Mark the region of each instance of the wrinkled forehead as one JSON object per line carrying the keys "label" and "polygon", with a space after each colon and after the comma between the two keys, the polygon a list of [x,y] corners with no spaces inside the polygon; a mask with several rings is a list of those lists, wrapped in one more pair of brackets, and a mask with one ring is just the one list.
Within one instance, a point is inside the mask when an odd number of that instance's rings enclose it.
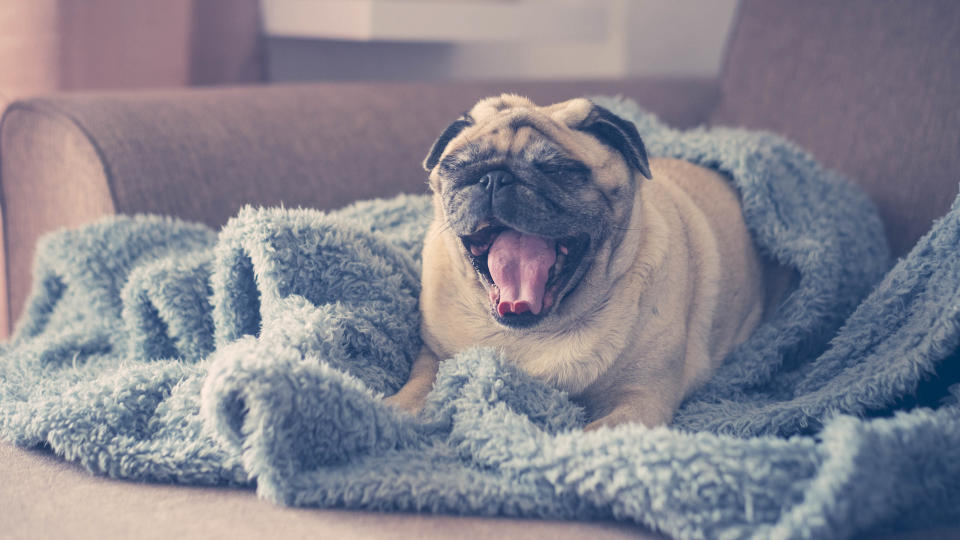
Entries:
{"label": "wrinkled forehead", "polygon": [[463,131],[450,146],[450,157],[462,162],[474,159],[490,158],[494,155],[519,157],[523,159],[536,161],[567,153],[578,153],[583,143],[571,128],[581,123],[591,111],[592,105],[587,99],[576,99],[544,107],[538,107],[529,99],[514,95],[506,94],[502,96],[481,100],[468,113],[474,123]]}
{"label": "wrinkled forehead", "polygon": [[467,139],[451,148],[440,162],[440,172],[455,170],[465,164],[503,158],[542,163],[561,159],[569,155],[561,146],[530,126],[526,126],[516,129],[494,129],[486,132],[485,136],[477,136]]}
{"label": "wrinkled forehead", "polygon": [[509,128],[516,129],[522,126],[529,125],[549,136],[556,130],[573,127],[581,123],[591,111],[592,105],[587,99],[581,98],[570,100],[544,107],[539,107],[526,97],[510,94],[506,94],[481,100],[468,113],[475,123],[471,130],[476,134],[499,129]]}

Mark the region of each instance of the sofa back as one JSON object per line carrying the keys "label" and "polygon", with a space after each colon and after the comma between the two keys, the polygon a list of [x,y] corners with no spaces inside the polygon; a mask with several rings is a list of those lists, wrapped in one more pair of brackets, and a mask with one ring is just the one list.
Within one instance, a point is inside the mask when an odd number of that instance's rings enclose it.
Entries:
{"label": "sofa back", "polygon": [[802,0],[741,0],[739,17],[730,37],[721,82],[721,100],[710,123],[768,129],[785,135],[812,152],[816,158],[864,187],[881,209],[894,254],[901,255],[949,208],[960,184],[960,2],[953,0]]}
{"label": "sofa back", "polygon": [[72,93],[17,101],[6,110],[0,125],[0,196],[3,248],[0,252],[0,335],[19,316],[29,291],[33,256],[38,236],[57,228],[76,226],[113,213],[150,213],[170,215],[219,227],[244,204],[337,208],[355,200],[428,190],[421,163],[430,145],[444,128],[479,98],[507,90],[524,93],[543,104],[583,94],[623,94],[633,97],[674,125],[686,127],[704,123],[718,98],[715,80],[676,80],[662,81],[471,82],[438,84],[325,83],[277,86],[220,87],[129,92]]}

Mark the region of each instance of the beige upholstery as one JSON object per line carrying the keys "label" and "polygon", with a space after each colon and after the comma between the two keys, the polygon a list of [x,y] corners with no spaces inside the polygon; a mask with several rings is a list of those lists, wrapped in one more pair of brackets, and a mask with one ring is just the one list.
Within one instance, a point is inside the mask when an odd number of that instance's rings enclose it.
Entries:
{"label": "beige upholstery", "polygon": [[408,539],[429,540],[532,539],[571,540],[651,540],[663,537],[626,524],[601,522],[595,523],[369,512],[282,508],[257,499],[252,490],[222,489],[141,484],[91,477],[81,469],[44,452],[29,452],[0,442],[0,537],[6,540],[59,539],[81,540],[128,539],[195,539],[264,540],[287,539]]}

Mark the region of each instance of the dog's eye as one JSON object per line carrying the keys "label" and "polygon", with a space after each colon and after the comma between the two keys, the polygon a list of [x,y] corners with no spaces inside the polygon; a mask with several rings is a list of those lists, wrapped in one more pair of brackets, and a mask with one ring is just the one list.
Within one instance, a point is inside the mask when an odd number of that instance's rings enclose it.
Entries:
{"label": "dog's eye", "polygon": [[583,163],[577,160],[563,157],[534,162],[533,165],[539,172],[556,180],[556,181],[581,183],[587,181],[590,177],[590,169]]}
{"label": "dog's eye", "polygon": [[448,174],[461,168],[466,164],[465,160],[459,155],[448,155],[439,162],[438,170],[441,175]]}
{"label": "dog's eye", "polygon": [[488,171],[504,166],[499,162],[483,162],[481,163],[469,163],[464,165],[458,169],[450,171],[442,175],[443,181],[450,189],[457,189],[479,185],[481,179]]}

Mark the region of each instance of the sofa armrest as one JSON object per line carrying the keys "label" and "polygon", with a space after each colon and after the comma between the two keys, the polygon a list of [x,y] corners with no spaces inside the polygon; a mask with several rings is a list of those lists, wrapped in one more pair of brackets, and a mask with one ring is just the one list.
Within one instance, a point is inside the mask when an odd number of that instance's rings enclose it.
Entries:
{"label": "sofa armrest", "polygon": [[137,92],[70,94],[14,102],[5,112],[0,130],[0,166],[8,300],[0,319],[0,332],[20,313],[28,293],[34,245],[41,234],[65,226],[75,226],[108,214],[158,213],[220,226],[244,204],[336,208],[357,199],[426,191],[425,174],[419,166],[430,144],[444,127],[478,98],[506,91],[518,92],[544,103],[588,94],[620,94],[631,97],[672,124],[683,127],[704,123],[718,98],[716,82],[702,79],[648,80],[625,81],[407,84],[333,83],[281,86],[233,87]]}

